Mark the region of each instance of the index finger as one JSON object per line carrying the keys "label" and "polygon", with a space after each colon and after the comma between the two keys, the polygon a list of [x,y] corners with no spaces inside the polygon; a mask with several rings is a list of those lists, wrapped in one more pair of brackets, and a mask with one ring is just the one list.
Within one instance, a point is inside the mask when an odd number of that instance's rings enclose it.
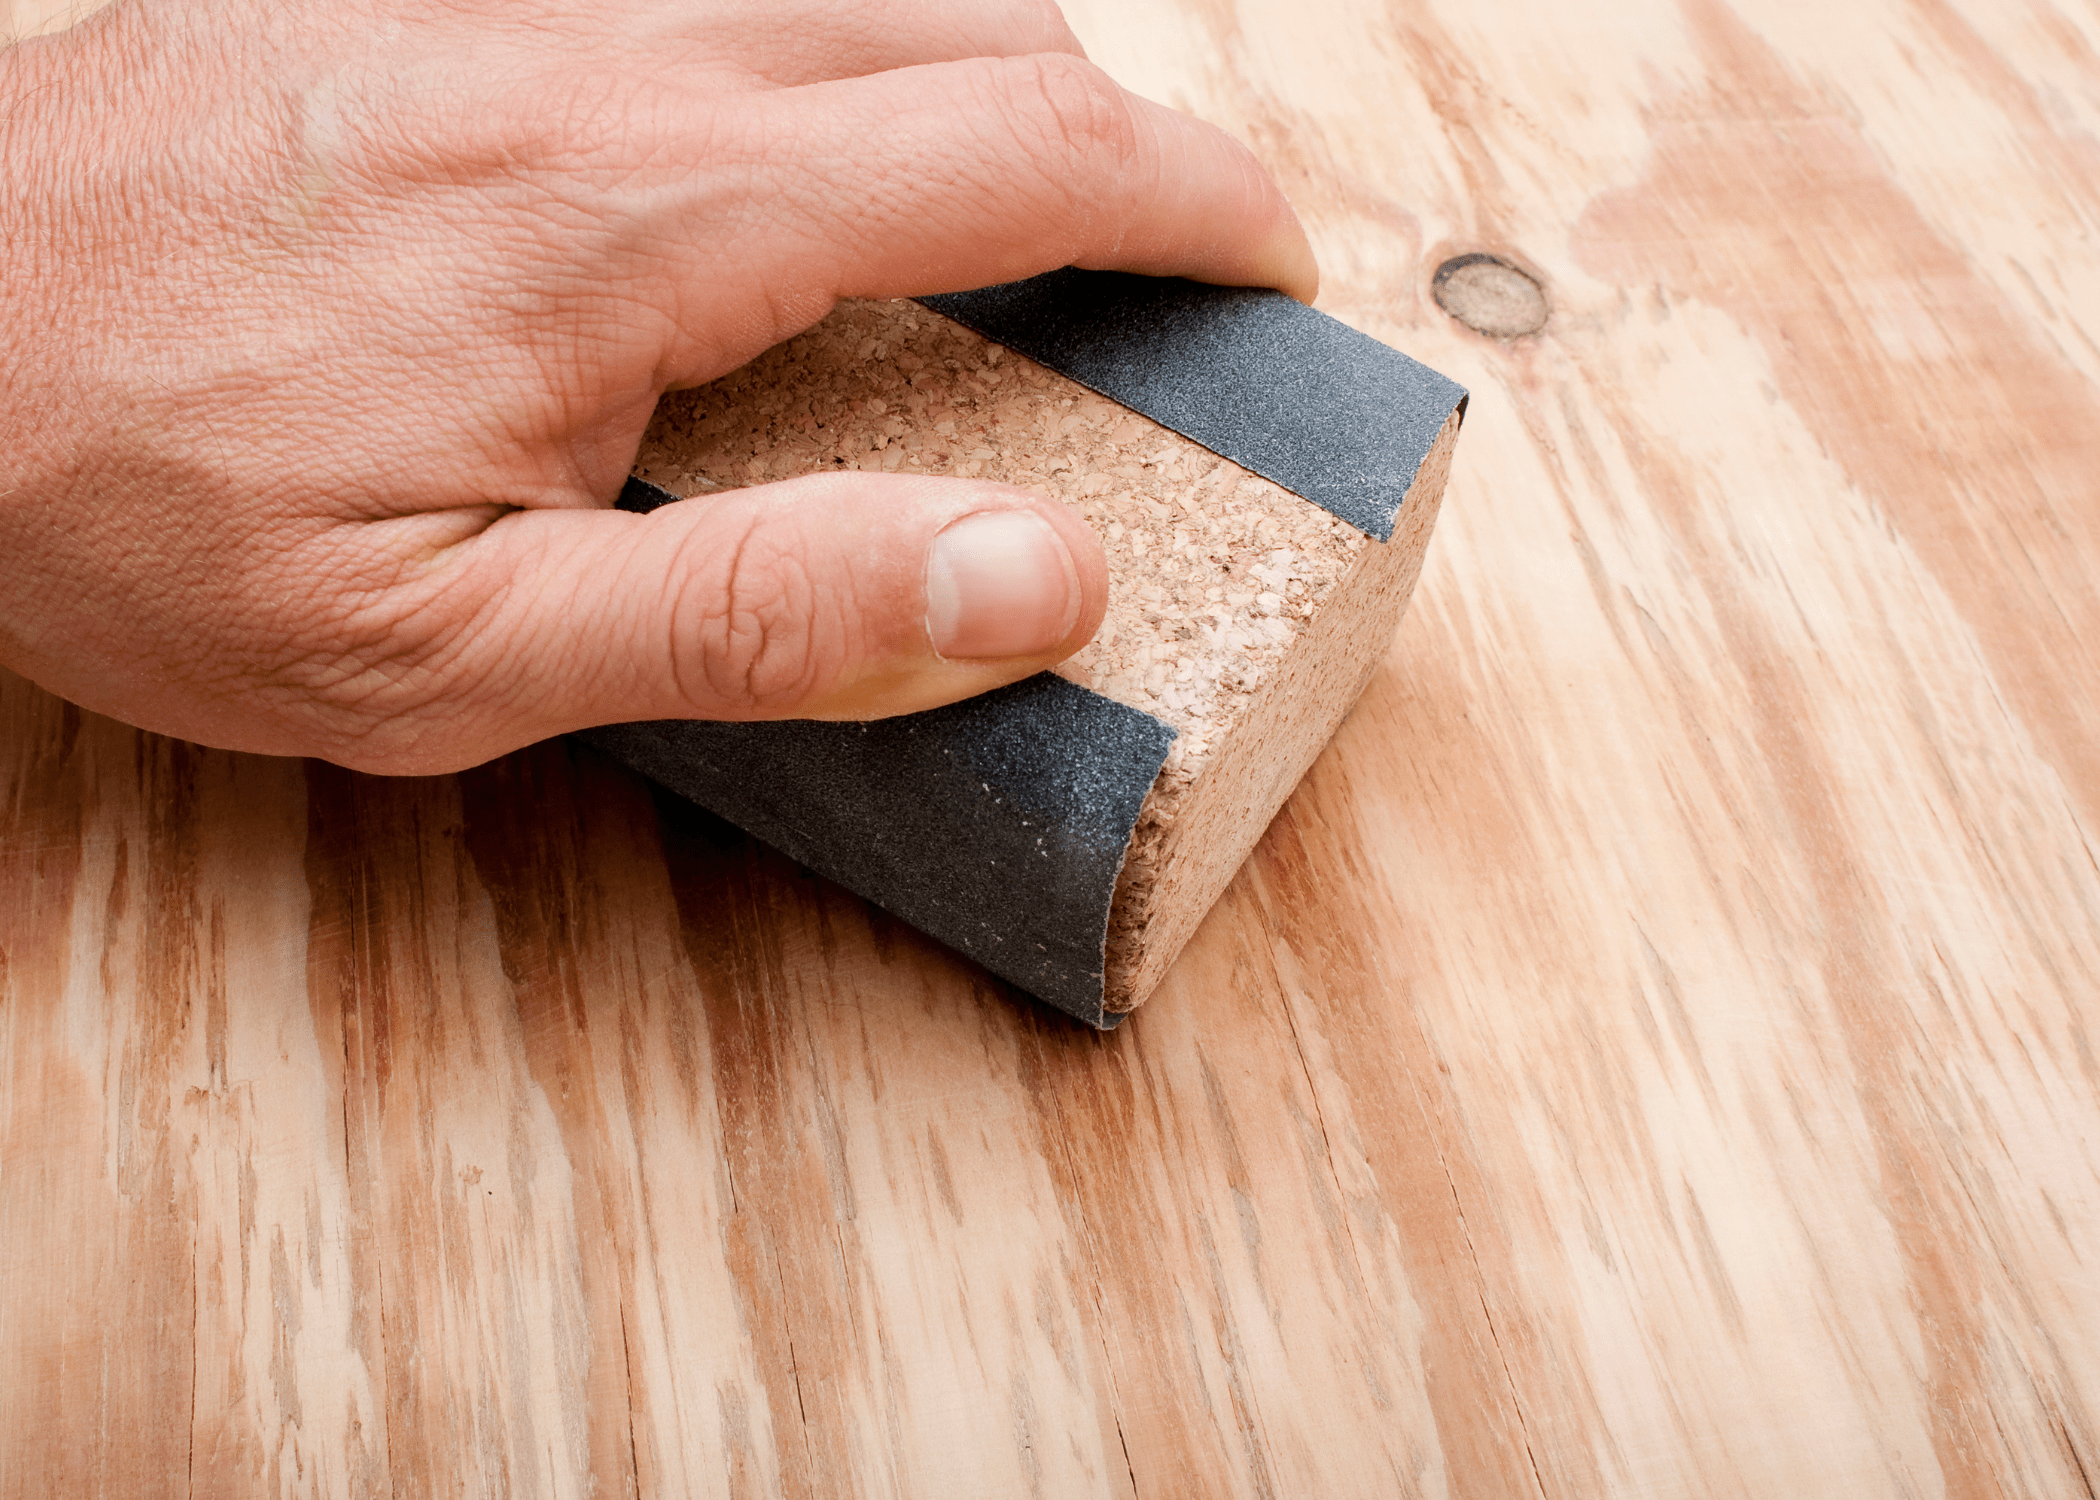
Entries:
{"label": "index finger", "polygon": [[[1276,288],[1310,302],[1319,274],[1309,242],[1279,187],[1244,146],[1216,128],[1126,92],[1097,67],[1068,53],[1045,53],[1016,58],[976,58],[750,96],[742,102],[752,161],[766,188],[751,196],[759,217],[743,226],[734,253],[747,264],[801,267],[821,284],[796,289],[840,298],[921,295],[1009,281],[1068,265]],[[720,199],[701,195],[689,207],[696,218],[719,209]],[[710,119],[711,150],[721,148],[719,116]]]}
{"label": "index finger", "polygon": [[707,0],[703,6],[652,7],[651,24],[666,31],[661,49],[675,68],[689,51],[697,60],[725,60],[777,86],[797,86],[937,62],[1048,52],[1084,53],[1053,0]]}

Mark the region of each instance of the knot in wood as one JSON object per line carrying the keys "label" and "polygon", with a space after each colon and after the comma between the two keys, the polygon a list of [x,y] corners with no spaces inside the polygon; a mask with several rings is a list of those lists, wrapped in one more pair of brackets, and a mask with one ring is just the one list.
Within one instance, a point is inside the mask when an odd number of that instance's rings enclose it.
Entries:
{"label": "knot in wood", "polygon": [[1498,256],[1475,252],[1447,259],[1434,274],[1431,294],[1444,311],[1476,332],[1498,339],[1512,339],[1538,332],[1545,324],[1550,310],[1544,291],[1533,277]]}

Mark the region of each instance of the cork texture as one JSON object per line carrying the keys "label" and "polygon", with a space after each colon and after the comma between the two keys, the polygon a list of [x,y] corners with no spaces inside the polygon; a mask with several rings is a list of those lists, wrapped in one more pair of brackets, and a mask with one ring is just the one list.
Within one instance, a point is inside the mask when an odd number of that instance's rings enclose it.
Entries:
{"label": "cork texture", "polygon": [[1391,539],[1407,497],[1448,415],[1468,399],[1462,387],[1400,352],[1273,289],[1208,285],[1184,279],[1068,267],[1016,282],[920,299],[935,311],[1139,413],[1311,501],[1381,542]]}
{"label": "cork texture", "polygon": [[1110,920],[1104,985],[1108,1010],[1126,1011],[1148,994],[1381,660],[1419,564],[1457,417],[1447,424],[1392,542],[1381,544],[1324,510],[1179,435],[914,303],[846,303],[818,325],[716,383],[665,397],[642,444],[635,473],[685,498],[825,470],[860,469],[980,478],[1033,487],[1079,509],[1101,538],[1110,562],[1110,600],[1102,629],[1059,675],[1160,719],[1178,733],[1131,836]]}

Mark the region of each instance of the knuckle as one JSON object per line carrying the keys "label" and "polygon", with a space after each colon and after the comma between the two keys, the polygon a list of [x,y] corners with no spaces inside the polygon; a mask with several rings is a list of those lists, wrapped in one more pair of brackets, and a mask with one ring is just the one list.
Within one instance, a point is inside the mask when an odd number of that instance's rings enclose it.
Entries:
{"label": "knuckle", "polygon": [[437,599],[383,587],[367,591],[343,586],[344,580],[320,580],[260,671],[259,697],[276,703],[279,714],[296,722],[313,753],[352,769],[381,774],[416,774],[455,767],[449,749],[491,709],[479,683],[469,680],[492,601],[471,590],[454,589]]}
{"label": "knuckle", "polygon": [[1136,160],[1139,150],[1138,124],[1129,96],[1100,68],[1080,57],[1056,52],[1033,55],[1010,62],[1010,92],[1023,134],[1053,154],[1091,166],[1118,172]]}
{"label": "knuckle", "polygon": [[304,645],[273,672],[274,686],[296,697],[316,739],[318,754],[352,769],[383,774],[405,774],[429,768],[429,743],[444,732],[444,705],[452,678],[439,654],[395,634],[339,637]]}
{"label": "knuckle", "polygon": [[785,715],[823,690],[840,674],[848,654],[839,601],[812,578],[792,524],[749,515],[731,536],[697,531],[682,545],[705,553],[670,572],[681,592],[667,613],[674,632],[670,653],[679,692],[686,701],[704,712],[754,718]]}
{"label": "knuckle", "polygon": [[500,200],[615,156],[636,131],[637,101],[653,104],[658,92],[597,67],[547,65],[532,59],[498,58],[486,72],[422,77],[381,102],[358,101],[355,114],[329,113],[329,123],[345,127],[351,157],[381,189],[492,194]]}

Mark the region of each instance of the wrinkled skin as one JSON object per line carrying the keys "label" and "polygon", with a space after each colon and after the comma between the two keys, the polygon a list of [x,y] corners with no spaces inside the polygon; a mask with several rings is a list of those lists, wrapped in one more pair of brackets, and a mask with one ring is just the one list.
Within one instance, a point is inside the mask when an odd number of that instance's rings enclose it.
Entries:
{"label": "wrinkled skin", "polygon": [[[1047,497],[973,481],[848,474],[789,481],[631,516],[609,510],[660,391],[713,379],[822,317],[838,299],[959,290],[1074,264],[1274,286],[1309,299],[1317,273],[1292,211],[1248,153],[1217,131],[1125,93],[1088,62],[1048,0],[615,0],[571,7],[560,0],[124,0],[73,31],[0,54],[0,664],[92,709],[202,742],[406,773],[445,771],[578,726],[644,717],[866,717],[932,706],[1030,674],[1084,644],[1105,608],[1106,567],[1085,524]],[[941,654],[929,632],[929,560],[945,527],[1010,510],[1040,516],[1042,587],[1002,591]]]}

